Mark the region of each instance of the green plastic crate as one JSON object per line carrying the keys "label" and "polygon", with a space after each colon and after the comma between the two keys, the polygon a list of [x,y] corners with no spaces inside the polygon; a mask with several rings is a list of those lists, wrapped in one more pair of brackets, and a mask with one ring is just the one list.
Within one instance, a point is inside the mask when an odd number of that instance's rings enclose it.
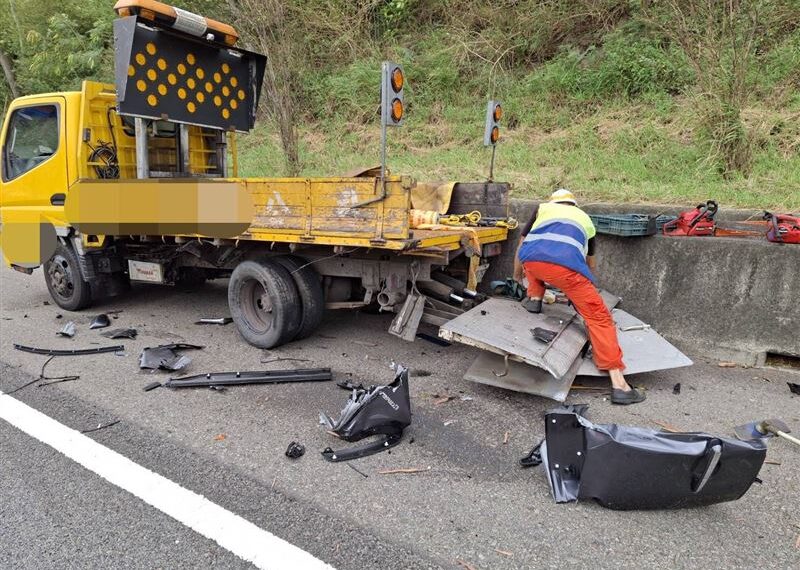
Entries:
{"label": "green plastic crate", "polygon": [[660,232],[664,224],[675,219],[675,216],[660,215],[654,216],[643,214],[604,214],[602,215],[590,215],[598,233],[625,237],[644,236],[654,235]]}

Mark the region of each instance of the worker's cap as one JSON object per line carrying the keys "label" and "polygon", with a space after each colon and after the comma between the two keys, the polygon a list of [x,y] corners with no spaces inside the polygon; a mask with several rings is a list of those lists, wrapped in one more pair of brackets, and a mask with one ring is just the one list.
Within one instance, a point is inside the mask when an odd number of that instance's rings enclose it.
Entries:
{"label": "worker's cap", "polygon": [[561,188],[552,193],[550,197],[550,202],[559,203],[570,203],[577,206],[577,202],[572,192],[566,189]]}

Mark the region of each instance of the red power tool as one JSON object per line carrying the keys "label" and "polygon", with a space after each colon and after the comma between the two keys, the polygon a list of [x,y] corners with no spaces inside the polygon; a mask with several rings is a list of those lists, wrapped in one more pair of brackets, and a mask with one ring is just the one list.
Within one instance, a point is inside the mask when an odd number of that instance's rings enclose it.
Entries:
{"label": "red power tool", "polygon": [[769,228],[766,235],[767,239],[772,242],[800,244],[800,217],[796,217],[783,214],[774,214],[764,211],[764,219],[770,222]]}
{"label": "red power tool", "polygon": [[714,200],[710,200],[705,204],[700,204],[693,210],[682,212],[675,220],[665,223],[663,227],[663,231],[664,235],[673,236],[713,236],[716,229],[714,218],[718,210],[718,205]]}

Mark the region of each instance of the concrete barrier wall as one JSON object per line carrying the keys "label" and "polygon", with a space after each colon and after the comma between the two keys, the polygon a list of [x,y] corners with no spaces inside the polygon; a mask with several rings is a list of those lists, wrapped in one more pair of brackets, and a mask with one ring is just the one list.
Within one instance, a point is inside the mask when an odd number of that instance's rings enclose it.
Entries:
{"label": "concrete barrier wall", "polygon": [[[759,240],[728,238],[671,238],[663,236],[628,238],[600,235],[597,242],[598,282],[600,286],[622,297],[624,309],[651,324],[670,341],[691,354],[707,353],[711,357],[753,365],[763,364],[766,354],[770,353],[800,357],[800,245],[782,245]],[[675,213],[677,209],[639,206],[589,205],[583,208],[590,213],[629,212],[652,213]],[[493,265],[487,279],[500,279],[512,274],[514,248],[509,246]],[[536,202],[524,200],[512,200],[510,213],[524,223],[529,217]],[[752,211],[721,211],[721,219],[741,220],[753,215]],[[511,235],[511,242],[517,243],[520,235],[518,230]]]}

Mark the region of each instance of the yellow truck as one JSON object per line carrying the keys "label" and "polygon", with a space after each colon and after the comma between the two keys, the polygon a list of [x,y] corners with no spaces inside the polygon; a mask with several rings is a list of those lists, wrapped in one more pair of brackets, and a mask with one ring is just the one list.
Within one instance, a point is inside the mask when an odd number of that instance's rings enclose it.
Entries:
{"label": "yellow truck", "polygon": [[[84,82],[81,91],[25,96],[10,103],[2,133],[2,182],[0,186],[3,255],[7,264],[28,274],[41,264],[53,300],[66,311],[87,308],[95,298],[123,293],[131,282],[196,285],[208,279],[227,277],[230,312],[242,336],[254,346],[269,348],[312,334],[326,310],[375,305],[406,320],[422,288],[439,297],[425,303],[422,319],[440,325],[460,310],[447,301],[475,288],[493,255],[497,255],[509,229],[503,224],[479,225],[474,218],[461,225],[413,223],[412,199],[437,206],[440,214],[465,214],[476,209],[501,219],[507,212],[508,185],[488,182],[448,185],[441,200],[431,200],[436,189],[390,173],[384,167],[342,177],[304,178],[239,178],[235,134],[253,128],[264,66],[264,57],[235,47],[237,36],[232,27],[149,0],[122,0],[114,7],[120,17],[115,21],[116,83]],[[394,67],[386,81],[400,80],[399,96],[385,100],[383,129],[402,114],[402,68]]]}

